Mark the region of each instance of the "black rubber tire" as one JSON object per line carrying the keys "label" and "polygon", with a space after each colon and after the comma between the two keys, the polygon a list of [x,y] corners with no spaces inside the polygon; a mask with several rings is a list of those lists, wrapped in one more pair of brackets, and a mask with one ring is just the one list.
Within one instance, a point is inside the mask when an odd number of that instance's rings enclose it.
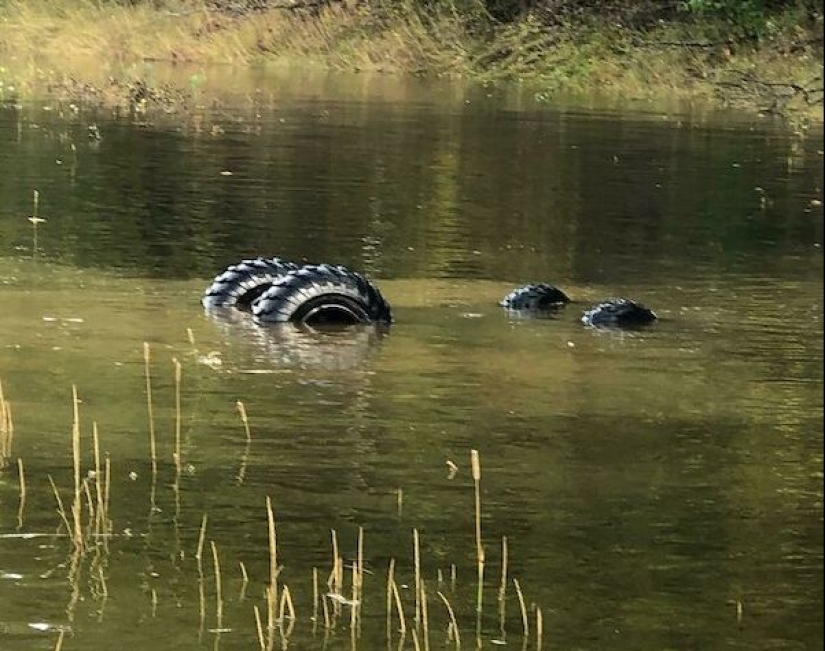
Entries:
{"label": "black rubber tire", "polygon": [[541,282],[540,284],[530,284],[516,289],[502,299],[498,304],[509,310],[523,312],[538,312],[558,309],[570,302],[569,298],[561,289]]}
{"label": "black rubber tire", "polygon": [[645,326],[655,322],[658,318],[654,312],[643,305],[625,298],[609,299],[601,303],[584,313],[581,320],[587,326],[597,328],[633,328]]}
{"label": "black rubber tire", "polygon": [[269,289],[252,304],[254,318],[259,323],[304,323],[308,325],[347,325],[373,323],[389,324],[393,321],[391,308],[378,289],[366,278],[341,266],[319,265],[303,267],[290,272],[274,281]]}
{"label": "black rubber tire", "polygon": [[274,281],[288,273],[299,269],[298,265],[278,258],[265,259],[260,257],[255,259],[248,259],[229,267],[225,271],[218,275],[204,293],[202,303],[205,308],[213,308],[232,307],[247,311],[251,309],[252,303],[271,286]]}

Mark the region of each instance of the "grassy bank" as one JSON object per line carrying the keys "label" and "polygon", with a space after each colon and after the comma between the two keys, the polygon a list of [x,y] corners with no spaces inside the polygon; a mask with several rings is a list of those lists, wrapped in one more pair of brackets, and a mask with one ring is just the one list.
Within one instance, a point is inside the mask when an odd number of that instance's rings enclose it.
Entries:
{"label": "grassy bank", "polygon": [[631,97],[710,98],[775,113],[798,112],[822,117],[822,17],[797,7],[775,14],[761,23],[758,36],[740,33],[718,15],[640,22],[628,15],[527,13],[503,22],[482,9],[460,11],[450,2],[423,11],[416,2],[370,3],[343,2],[304,12],[280,8],[253,12],[225,12],[183,0],[163,5],[106,3],[81,0],[0,0],[0,82],[34,94],[46,84],[71,81],[73,92],[107,83],[111,100],[133,101],[134,85],[142,79],[147,62],[249,65],[263,62],[316,68],[465,77],[482,81],[522,80],[535,84],[540,92],[604,90]]}

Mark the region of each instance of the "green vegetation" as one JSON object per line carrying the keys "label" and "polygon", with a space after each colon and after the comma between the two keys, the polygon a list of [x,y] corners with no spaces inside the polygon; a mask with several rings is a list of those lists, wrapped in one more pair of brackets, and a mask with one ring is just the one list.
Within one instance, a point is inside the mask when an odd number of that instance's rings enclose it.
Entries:
{"label": "green vegetation", "polygon": [[68,77],[99,86],[105,79],[127,84],[142,79],[147,62],[245,65],[264,62],[358,71],[387,72],[466,77],[482,81],[519,80],[534,83],[545,91],[605,89],[632,96],[719,97],[726,101],[745,100],[752,105],[776,113],[800,107],[813,115],[822,114],[822,12],[812,0],[693,0],[662,2],[647,0],[359,0],[157,0],[153,2],[136,0],[7,0],[0,4],[0,59],[9,63],[1,76],[30,87]]}

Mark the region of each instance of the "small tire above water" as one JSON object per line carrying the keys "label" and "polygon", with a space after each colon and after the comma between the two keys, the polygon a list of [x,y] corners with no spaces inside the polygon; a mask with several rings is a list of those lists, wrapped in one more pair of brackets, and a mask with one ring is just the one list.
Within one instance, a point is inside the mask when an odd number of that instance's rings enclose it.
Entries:
{"label": "small tire above water", "polygon": [[596,328],[633,328],[648,325],[656,321],[658,317],[654,312],[643,305],[625,298],[619,298],[606,300],[584,313],[581,319],[584,325]]}
{"label": "small tire above water", "polygon": [[371,323],[388,324],[392,323],[392,312],[390,306],[375,286],[364,277],[341,266],[325,265],[309,265],[288,273],[273,281],[272,285],[252,304],[254,319],[259,323],[304,323],[308,325],[346,325]]}
{"label": "small tire above water", "polygon": [[498,304],[509,310],[522,312],[537,312],[558,309],[570,302],[569,297],[561,290],[556,287],[543,283],[531,284],[516,289],[503,298]]}
{"label": "small tire above water", "polygon": [[218,275],[204,293],[202,303],[205,308],[233,307],[243,310],[250,310],[253,302],[271,286],[274,281],[288,273],[299,269],[298,265],[278,258],[260,258],[244,260],[237,264],[229,266],[225,271]]}

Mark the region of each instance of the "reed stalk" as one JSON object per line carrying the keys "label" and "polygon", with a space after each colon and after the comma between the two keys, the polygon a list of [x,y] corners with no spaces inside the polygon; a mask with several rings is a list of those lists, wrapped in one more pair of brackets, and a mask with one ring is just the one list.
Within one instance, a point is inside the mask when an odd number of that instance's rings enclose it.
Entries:
{"label": "reed stalk", "polygon": [[11,406],[5,397],[2,381],[0,379],[0,469],[4,468],[7,464],[12,452],[12,447],[14,431]]}
{"label": "reed stalk", "polygon": [[530,634],[530,629],[527,609],[525,600],[521,586],[518,580],[514,578],[513,581],[517,595],[520,608],[523,627],[523,637],[528,638]]}
{"label": "reed stalk", "polygon": [[502,539],[502,561],[499,594],[499,599],[503,601],[506,599],[506,595],[508,580],[509,550],[508,539],[505,535]]}
{"label": "reed stalk", "polygon": [[78,551],[83,552],[85,548],[82,530],[82,515],[81,456],[81,436],[78,393],[76,385],[72,385],[73,418],[72,435],[72,449],[74,484],[74,496],[71,510],[73,521],[73,540]]}
{"label": "reed stalk", "polygon": [[152,618],[155,618],[157,613],[157,608],[159,601],[158,595],[156,589],[152,587],[151,592],[151,604],[152,608],[151,612],[152,614]]}
{"label": "reed stalk", "polygon": [[17,462],[19,483],[19,505],[17,519],[18,523],[17,526],[17,530],[20,531],[23,529],[23,519],[26,502],[26,481],[23,461],[22,458],[18,458]]}
{"label": "reed stalk", "polygon": [[213,563],[213,568],[215,580],[216,619],[216,629],[220,632],[223,628],[223,594],[222,581],[220,561],[217,546],[214,541],[210,541]]}
{"label": "reed stalk", "polygon": [[39,190],[33,190],[33,214],[28,218],[33,227],[33,258],[36,259],[38,255],[39,248],[38,243],[38,228],[39,224],[47,221],[39,216]]}
{"label": "reed stalk", "polygon": [[420,584],[420,596],[422,625],[422,637],[424,645],[424,651],[430,651],[430,638],[429,615],[427,595],[426,583],[423,579]]}
{"label": "reed stalk", "polygon": [[150,461],[151,459],[153,493],[152,491],[153,505],[154,508],[154,487],[156,484],[158,470],[157,455],[157,444],[155,427],[151,373],[150,363],[151,361],[151,354],[149,342],[144,342],[143,350],[145,386],[149,427]]}
{"label": "reed stalk", "polygon": [[102,541],[103,545],[107,545],[108,523],[107,507],[105,497],[105,478],[103,474],[103,468],[101,464],[100,443],[100,439],[98,425],[94,421],[93,426],[94,481],[95,489],[94,528],[96,539]]}
{"label": "reed stalk", "polygon": [[240,464],[236,478],[239,485],[242,485],[245,481],[249,457],[251,449],[252,437],[247,412],[244,403],[240,400],[236,402],[236,407],[240,415],[244,428],[246,441]]}
{"label": "reed stalk", "polygon": [[313,600],[312,621],[317,624],[319,611],[318,607],[320,594],[319,585],[319,573],[317,567],[312,567],[312,582]]}
{"label": "reed stalk", "polygon": [[444,604],[450,620],[450,627],[454,634],[455,643],[456,649],[460,649],[461,645],[460,633],[454,610],[450,602],[444,593],[439,591],[437,594]]}
{"label": "reed stalk", "polygon": [[284,585],[281,591],[281,596],[279,608],[279,614],[278,618],[282,623],[288,619],[291,623],[296,620],[296,611],[290,589],[288,585]]}
{"label": "reed stalk", "polygon": [[238,599],[239,602],[243,602],[246,598],[246,594],[249,584],[249,577],[247,569],[245,564],[243,561],[239,561],[239,565],[242,577],[242,581]]}
{"label": "reed stalk", "polygon": [[272,644],[275,627],[276,610],[278,595],[278,554],[276,525],[273,507],[271,497],[267,496],[266,503],[268,530],[269,554],[269,574],[267,624],[270,644]]}
{"label": "reed stalk", "polygon": [[499,615],[500,637],[502,640],[506,640],[506,611],[508,574],[509,554],[508,539],[503,535],[501,549],[502,559],[499,591],[498,595]]}
{"label": "reed stalk", "polygon": [[72,536],[72,527],[67,516],[62,499],[51,475],[48,475],[48,480],[56,499],[59,514],[64,525],[68,536]]}
{"label": "reed stalk", "polygon": [[173,358],[175,389],[175,443],[174,460],[176,471],[176,482],[178,481],[182,472],[182,419],[181,398],[182,366],[177,358]]}
{"label": "reed stalk", "polygon": [[477,558],[477,577],[476,614],[476,630],[477,644],[481,646],[481,637],[484,585],[485,555],[482,536],[481,485],[481,465],[478,450],[471,450],[471,461],[472,477],[474,485],[475,519],[475,531]]}
{"label": "reed stalk", "polygon": [[108,534],[111,534],[113,528],[110,516],[111,492],[111,461],[107,452],[107,455],[104,461],[104,479],[103,506],[106,522],[106,530]]}
{"label": "reed stalk", "polygon": [[358,575],[358,598],[359,604],[363,599],[364,573],[364,558],[365,532],[363,528],[359,526],[357,548],[357,554],[356,556],[359,570]]}
{"label": "reed stalk", "polygon": [[407,628],[406,619],[400,594],[397,583],[393,580],[392,585],[392,592],[396,608],[399,621],[399,628],[402,638],[406,636]]}
{"label": "reed stalk", "polygon": [[98,578],[101,591],[104,601],[108,598],[108,587],[106,579],[103,565],[98,565]]}
{"label": "reed stalk", "polygon": [[396,562],[394,558],[392,558],[389,563],[387,578],[386,597],[386,632],[388,649],[391,644],[392,636],[392,623],[393,592],[392,587],[395,581],[395,568]]}
{"label": "reed stalk", "polygon": [[207,514],[203,514],[200,528],[197,547],[195,557],[199,576],[203,577],[203,553],[205,545],[208,518]]}
{"label": "reed stalk", "polygon": [[275,645],[275,634],[277,622],[277,603],[274,597],[274,593],[271,585],[267,585],[265,589],[265,594],[267,605],[267,646],[269,649],[273,649]]}
{"label": "reed stalk", "polygon": [[257,635],[259,646],[261,651],[267,651],[267,646],[265,634],[259,607],[256,604],[253,609],[255,618]]}
{"label": "reed stalk", "polygon": [[236,403],[236,407],[238,411],[243,424],[247,443],[252,443],[252,437],[247,412],[244,403],[239,400]]}
{"label": "reed stalk", "polygon": [[358,577],[359,569],[357,561],[352,565],[352,580],[351,593],[350,616],[350,624],[351,636],[357,637],[358,601]]}
{"label": "reed stalk", "polygon": [[421,620],[421,565],[420,542],[420,538],[418,530],[414,528],[413,533],[414,568],[415,609],[415,615],[414,620],[417,629],[420,626]]}
{"label": "reed stalk", "polygon": [[329,610],[329,600],[325,597],[323,597],[321,603],[322,603],[322,607],[324,623],[325,634],[329,632],[333,625],[332,616]]}
{"label": "reed stalk", "polygon": [[[340,552],[340,548],[337,531],[332,528],[331,533],[333,564],[331,573],[328,582],[330,593],[337,596],[343,596],[343,591],[344,576],[343,559]],[[336,617],[341,616],[341,603],[339,599],[333,599],[333,612]]]}
{"label": "reed stalk", "polygon": [[95,515],[95,508],[90,487],[90,482],[88,479],[84,479],[82,485],[82,494],[85,499],[87,516],[86,529],[87,532],[86,537],[87,540],[93,537],[96,513]]}

